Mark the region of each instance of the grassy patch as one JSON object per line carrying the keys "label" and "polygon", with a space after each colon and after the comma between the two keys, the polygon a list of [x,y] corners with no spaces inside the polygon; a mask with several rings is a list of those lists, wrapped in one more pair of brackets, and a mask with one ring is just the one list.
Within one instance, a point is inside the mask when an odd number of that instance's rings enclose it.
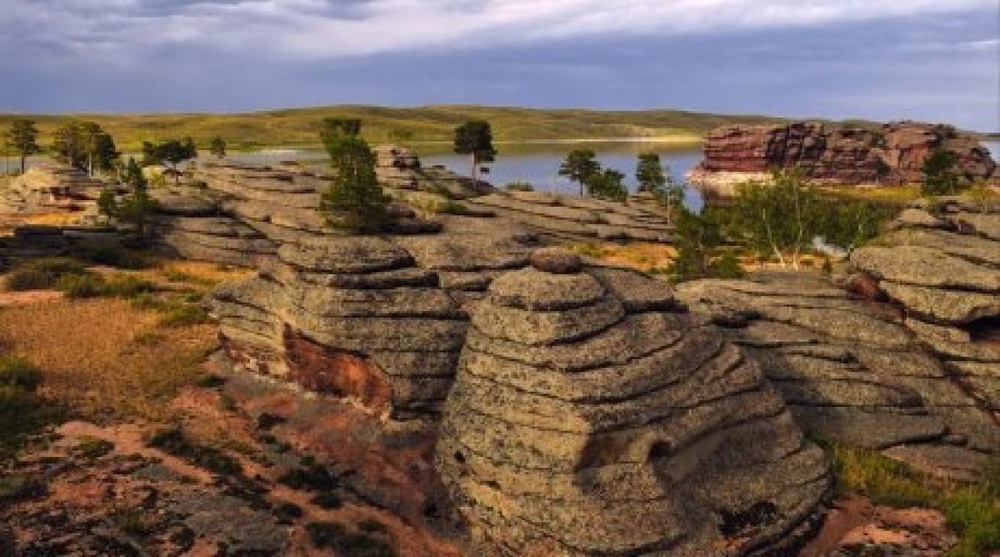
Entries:
{"label": "grassy patch", "polygon": [[22,291],[48,289],[55,288],[60,280],[68,277],[84,275],[88,273],[85,266],[80,262],[67,258],[44,258],[20,265],[6,276],[6,289],[13,291]]}
{"label": "grassy patch", "polygon": [[0,505],[22,500],[39,497],[45,494],[46,490],[45,485],[37,478],[31,476],[19,475],[9,475],[0,478]]}
{"label": "grassy patch", "polygon": [[90,264],[97,265],[103,265],[123,269],[137,270],[150,268],[155,265],[156,259],[145,252],[126,248],[118,244],[106,242],[93,241],[82,243],[74,252],[75,257]]}
{"label": "grassy patch", "polygon": [[838,493],[863,493],[876,504],[901,508],[906,507],[936,508],[944,513],[950,525],[960,537],[958,543],[945,554],[949,557],[971,557],[985,555],[992,550],[1000,549],[1000,460],[994,458],[988,465],[982,480],[974,484],[966,485],[936,479],[874,451],[854,448],[823,440],[818,440],[833,458],[836,471]]}
{"label": "grassy patch", "polygon": [[11,356],[2,356],[0,360],[0,455],[15,452],[26,438],[36,433],[46,424],[54,420],[59,414],[58,406],[42,404],[35,393],[42,381],[43,377],[38,367],[23,357]]}
{"label": "grassy patch", "polygon": [[76,447],[76,451],[86,458],[91,460],[99,458],[108,454],[113,450],[115,446],[112,442],[102,439],[88,436],[84,436],[80,440]]}
{"label": "grassy patch", "polygon": [[152,447],[182,459],[198,467],[220,475],[242,475],[242,467],[238,461],[216,448],[196,443],[188,439],[180,428],[167,428],[156,433],[147,444]]}

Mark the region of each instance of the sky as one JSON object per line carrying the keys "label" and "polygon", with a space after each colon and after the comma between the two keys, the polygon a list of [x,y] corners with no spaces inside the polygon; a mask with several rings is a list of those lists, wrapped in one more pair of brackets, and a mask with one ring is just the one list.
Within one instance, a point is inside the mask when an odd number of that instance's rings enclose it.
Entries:
{"label": "sky", "polygon": [[0,112],[57,112],[238,111],[338,104],[413,106],[432,104],[472,104],[610,109],[672,108],[696,111],[784,116],[944,122],[979,131],[1000,131],[1000,0],[0,0]]}

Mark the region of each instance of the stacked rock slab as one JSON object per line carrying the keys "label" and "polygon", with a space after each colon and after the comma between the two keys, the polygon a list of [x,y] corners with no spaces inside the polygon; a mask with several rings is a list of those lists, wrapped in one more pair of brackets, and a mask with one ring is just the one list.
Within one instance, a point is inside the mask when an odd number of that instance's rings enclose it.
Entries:
{"label": "stacked rock slab", "polygon": [[886,124],[880,128],[866,128],[797,122],[785,125],[731,126],[717,129],[710,133],[704,145],[705,158],[690,176],[692,182],[728,193],[733,182],[762,175],[774,169],[800,168],[812,180],[838,185],[916,183],[922,179],[921,165],[933,149],[941,148],[955,155],[958,173],[966,180],[989,179],[997,166],[986,149],[975,139],[948,126],[906,122]]}
{"label": "stacked rock slab", "polygon": [[705,322],[675,311],[669,287],[632,271],[595,267],[583,269],[575,256],[543,250],[532,255],[532,268],[504,274],[491,284],[486,298],[473,307],[471,326],[440,431],[435,461],[452,501],[468,527],[472,555],[624,556],[653,555],[745,555],[764,550],[808,519],[829,488],[828,466],[822,451],[805,440],[779,397],[762,378],[759,368]]}
{"label": "stacked rock slab", "polygon": [[671,238],[671,228],[664,214],[648,202],[648,196],[640,196],[638,203],[624,204],[596,199],[542,192],[499,191],[495,193],[469,200],[470,205],[481,207],[518,222],[554,240],[587,241],[605,240],[612,241],[638,241],[658,243],[669,243]]}
{"label": "stacked rock slab", "polygon": [[834,286],[822,277],[790,272],[757,273],[746,280],[700,280],[679,285],[678,296],[695,312],[710,316],[726,335],[762,364],[765,375],[780,390],[801,428],[823,437],[856,446],[887,450],[912,462],[906,453],[916,447],[935,462],[913,462],[946,475],[966,477],[973,473],[1000,444],[1000,430],[995,419],[934,354],[920,345],[903,323],[896,307],[854,299],[844,289]]}
{"label": "stacked rock slab", "polygon": [[413,150],[395,145],[380,145],[375,149],[376,159],[376,172],[379,183],[385,187],[395,190],[419,191],[436,193],[445,192],[451,198],[462,199],[493,190],[481,182],[478,187],[474,187],[471,179],[454,173],[441,166],[424,167],[417,154]]}
{"label": "stacked rock slab", "polygon": [[[878,246],[860,248],[851,255],[851,266],[859,275],[855,277],[855,284],[870,284],[869,295],[881,296],[899,305],[905,315],[905,324],[931,352],[943,361],[951,377],[976,399],[984,410],[1000,417],[1000,207],[955,200],[945,202],[938,217],[918,208],[907,209],[895,223],[895,230],[883,238]],[[1000,453],[1000,422],[995,421],[991,448]]]}
{"label": "stacked rock slab", "polygon": [[[451,385],[469,321],[463,307],[469,290],[484,289],[495,270],[525,266],[530,241],[512,230],[478,234],[473,231],[462,232],[461,224],[454,223],[453,234],[430,236],[410,245],[417,257],[409,252],[402,237],[319,236],[281,245],[275,262],[267,266],[255,277],[223,286],[214,293],[213,308],[220,321],[225,348],[234,362],[245,370],[294,383],[310,391],[354,399],[370,409],[389,412],[397,420],[437,414]],[[446,273],[465,274],[468,283],[447,284]]]}
{"label": "stacked rock slab", "polygon": [[65,165],[51,164],[30,169],[12,181],[9,188],[4,188],[0,193],[0,210],[15,213],[32,213],[57,211],[79,213],[82,221],[86,218],[93,218],[96,213],[96,202],[103,187],[102,182],[92,178],[78,169]]}

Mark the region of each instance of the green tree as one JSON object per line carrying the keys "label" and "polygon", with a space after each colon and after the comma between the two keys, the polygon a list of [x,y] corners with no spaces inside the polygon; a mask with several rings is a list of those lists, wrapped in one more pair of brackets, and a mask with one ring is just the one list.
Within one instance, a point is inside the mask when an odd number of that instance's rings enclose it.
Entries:
{"label": "green tree", "polygon": [[23,119],[16,119],[11,123],[11,127],[6,136],[6,144],[9,145],[20,158],[20,172],[24,174],[27,157],[40,152],[41,148],[37,142],[38,132],[34,121]]}
{"label": "green tree", "polygon": [[601,171],[601,164],[597,161],[595,151],[588,149],[574,149],[569,152],[559,168],[558,175],[565,177],[579,184],[581,197],[584,193],[585,185],[590,178]]}
{"label": "green tree", "polygon": [[211,141],[210,150],[211,154],[215,156],[220,159],[225,158],[227,153],[227,145],[226,141],[221,138],[217,136]]}
{"label": "green tree", "polygon": [[733,201],[731,212],[732,218],[731,225],[734,233],[760,256],[764,257],[771,252],[784,268],[790,263],[797,270],[802,250],[811,243],[818,230],[815,214],[818,196],[799,170],[793,169],[774,173],[770,180],[745,182],[737,186],[737,194]]}
{"label": "green tree", "polygon": [[478,184],[479,178],[479,168],[482,163],[493,162],[498,152],[493,145],[492,131],[489,123],[485,121],[469,121],[455,128],[454,145],[454,152],[458,154],[465,154],[470,155],[472,168],[471,175],[474,184]]}
{"label": "green tree", "polygon": [[674,234],[674,242],[677,253],[668,270],[669,279],[674,282],[710,277],[727,278],[737,278],[743,274],[743,270],[732,251],[719,254],[719,249],[725,242],[723,231],[725,218],[722,212],[712,208],[706,208],[700,215],[680,207],[675,223]]}
{"label": "green tree", "polygon": [[188,137],[183,142],[175,139],[167,140],[159,143],[143,142],[143,166],[158,165],[167,165],[175,179],[175,185],[179,183],[180,172],[177,166],[183,162],[197,157],[197,149],[192,139]]}
{"label": "green tree", "polygon": [[683,201],[684,189],[683,185],[677,184],[674,180],[669,168],[662,165],[659,154],[653,152],[638,154],[636,176],[639,191],[647,191],[653,194],[659,203],[664,206],[666,210],[668,223],[672,223],[674,208],[680,206]]}
{"label": "green tree", "polygon": [[956,170],[956,154],[938,147],[933,149],[924,161],[922,168],[923,176],[922,193],[930,196],[957,194],[959,187],[959,176]]}
{"label": "green tree", "polygon": [[109,171],[113,169],[115,160],[120,157],[112,136],[103,130],[100,125],[94,122],[82,121],[73,121],[58,127],[55,132],[52,152],[54,158],[58,161],[72,166],[93,175],[97,171]]}
{"label": "green tree", "polygon": [[614,169],[605,169],[590,176],[585,183],[589,195],[593,197],[615,201],[625,201],[627,197],[627,191],[624,181],[625,175],[621,172]]}
{"label": "green tree", "polygon": [[334,129],[326,128],[321,135],[330,158],[333,171],[330,186],[322,195],[321,206],[331,226],[357,233],[374,233],[385,229],[389,220],[387,209],[389,199],[378,184],[375,169],[375,156],[367,143],[359,135],[360,125]]}
{"label": "green tree", "polygon": [[146,237],[148,230],[149,219],[156,210],[158,205],[155,200],[151,198],[148,192],[148,183],[135,159],[131,157],[124,166],[121,177],[123,185],[127,188],[127,193],[119,200],[112,189],[107,187],[103,190],[98,200],[98,207],[101,213],[122,223],[132,225],[140,237]]}

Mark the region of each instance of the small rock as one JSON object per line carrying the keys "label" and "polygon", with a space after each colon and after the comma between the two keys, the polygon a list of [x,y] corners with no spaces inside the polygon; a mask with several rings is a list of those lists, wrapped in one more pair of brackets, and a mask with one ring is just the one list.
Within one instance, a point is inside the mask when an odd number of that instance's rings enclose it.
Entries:
{"label": "small rock", "polygon": [[559,248],[543,248],[533,252],[530,257],[530,262],[536,269],[547,272],[558,274],[571,274],[578,273],[582,267],[582,263],[580,257],[576,255]]}

